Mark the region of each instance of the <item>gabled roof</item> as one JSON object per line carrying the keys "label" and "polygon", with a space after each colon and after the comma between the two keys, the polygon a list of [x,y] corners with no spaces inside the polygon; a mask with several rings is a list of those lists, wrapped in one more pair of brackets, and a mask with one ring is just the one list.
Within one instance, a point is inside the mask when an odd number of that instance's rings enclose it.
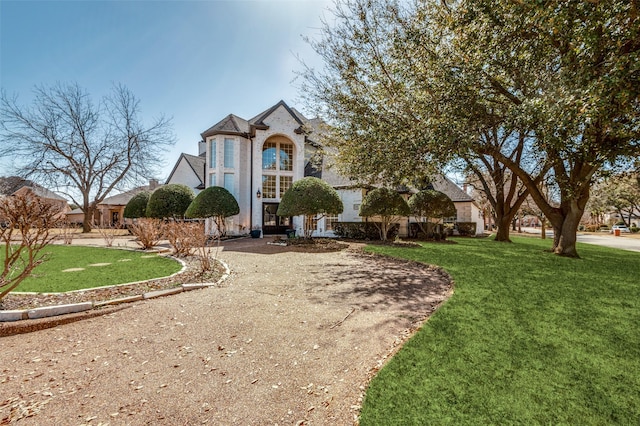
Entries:
{"label": "gabled roof", "polygon": [[229,114],[222,120],[211,127],[201,134],[203,140],[210,136],[217,134],[238,135],[245,136],[249,133],[250,129],[249,123],[244,119],[233,114]]}
{"label": "gabled roof", "polygon": [[300,126],[294,131],[297,133],[304,133],[303,127],[309,122],[301,113],[294,109],[289,107],[282,99],[278,103],[257,115],[249,120],[246,120],[234,114],[230,114],[220,121],[202,133],[201,134],[203,141],[208,137],[218,134],[231,135],[239,135],[245,137],[249,137],[254,135],[256,130],[265,130],[270,127],[264,122],[278,107],[283,107],[294,119]]}
{"label": "gabled roof", "polygon": [[457,185],[446,177],[442,175],[438,175],[431,182],[435,190],[439,191],[445,194],[454,202],[472,202],[475,200],[471,196],[464,191]]}
{"label": "gabled roof", "polygon": [[151,191],[160,186],[162,186],[155,181],[154,188],[150,185],[145,185],[134,188],[128,191],[105,198],[99,205],[125,205],[137,194],[144,191]]}
{"label": "gabled roof", "polygon": [[126,205],[131,199],[135,195],[143,191],[149,190],[147,186],[141,186],[125,192],[109,197],[105,198],[99,205]]}
{"label": "gabled roof", "polygon": [[11,176],[9,177],[0,177],[0,195],[12,195],[24,187],[28,188],[37,196],[43,198],[68,202],[65,198],[48,189],[41,186],[32,181],[16,176]]}
{"label": "gabled roof", "polygon": [[259,114],[253,118],[249,120],[249,123],[258,128],[263,126],[268,128],[268,126],[264,123],[264,119],[271,115],[275,110],[282,106],[302,127],[306,119],[297,111],[291,108],[282,100],[270,108]]}
{"label": "gabled roof", "polygon": [[179,158],[176,162],[174,167],[166,181],[168,183],[171,179],[177,168],[182,160],[184,159],[186,163],[190,166],[200,183],[195,189],[204,189],[205,175],[206,159],[204,155],[195,156],[193,155],[182,153]]}

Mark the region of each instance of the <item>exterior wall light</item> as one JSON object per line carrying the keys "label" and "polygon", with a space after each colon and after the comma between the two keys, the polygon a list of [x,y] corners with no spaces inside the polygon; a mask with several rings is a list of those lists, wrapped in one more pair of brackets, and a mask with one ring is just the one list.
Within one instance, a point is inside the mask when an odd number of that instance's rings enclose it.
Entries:
{"label": "exterior wall light", "polygon": [[256,193],[256,197],[259,199],[261,198],[262,194],[259,188]]}

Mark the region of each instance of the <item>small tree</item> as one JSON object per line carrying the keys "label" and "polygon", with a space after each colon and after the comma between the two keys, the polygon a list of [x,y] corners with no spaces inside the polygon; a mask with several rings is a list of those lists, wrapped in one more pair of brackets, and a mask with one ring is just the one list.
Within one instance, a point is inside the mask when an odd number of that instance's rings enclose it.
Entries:
{"label": "small tree", "polygon": [[381,219],[379,223],[375,223],[380,232],[381,240],[386,241],[388,232],[390,228],[391,223],[398,222],[401,216],[407,216],[411,213],[408,204],[398,192],[388,188],[375,188],[367,194],[363,200],[358,214],[363,217],[368,217],[377,216]]}
{"label": "small tree", "polygon": [[305,238],[311,238],[314,228],[314,223],[326,214],[336,215],[342,213],[344,209],[343,204],[336,190],[324,181],[315,177],[306,177],[297,181],[287,190],[283,196],[276,213],[279,216],[291,216],[304,215],[304,234]]}
{"label": "small tree", "polygon": [[142,191],[133,196],[130,200],[125,207],[123,214],[124,218],[130,218],[132,219],[136,218],[145,217],[146,213],[147,205],[151,195],[151,191]]}
{"label": "small tree", "polygon": [[225,218],[239,214],[240,210],[237,202],[235,198],[229,191],[224,188],[216,186],[212,186],[207,188],[199,193],[187,208],[185,216],[189,218],[212,218],[217,228],[217,234],[220,238],[226,234]]}
{"label": "small tree", "polygon": [[146,217],[157,218],[182,218],[194,198],[194,194],[192,190],[185,185],[179,184],[170,184],[159,187],[152,193],[147,204],[146,213]]}
{"label": "small tree", "polygon": [[424,217],[428,219],[432,218],[439,219],[456,215],[456,209],[451,199],[445,194],[439,191],[433,190],[423,190],[414,194],[409,198],[408,203],[411,213],[416,219],[421,231],[428,236],[428,230],[424,228],[420,218]]}
{"label": "small tree", "polygon": [[0,200],[0,218],[4,225],[0,229],[0,240],[3,244],[2,249],[3,268],[0,277],[0,299],[18,286],[35,268],[46,260],[46,254],[41,251],[56,238],[49,231],[56,226],[61,219],[61,211],[59,207],[43,201],[39,198],[29,194],[6,197]]}

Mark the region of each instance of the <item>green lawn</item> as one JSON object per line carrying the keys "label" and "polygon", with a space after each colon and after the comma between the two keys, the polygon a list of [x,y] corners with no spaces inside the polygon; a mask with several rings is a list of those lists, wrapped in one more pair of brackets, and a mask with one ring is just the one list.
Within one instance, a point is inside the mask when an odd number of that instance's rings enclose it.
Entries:
{"label": "green lawn", "polygon": [[546,252],[552,242],[526,238],[513,238],[514,244],[498,243],[488,239],[456,239],[457,244],[424,244],[422,248],[367,247],[370,251],[443,266],[455,279],[454,294],[373,380],[366,394],[362,410],[361,425],[561,424],[571,425],[640,424],[640,253],[624,251],[582,244],[578,248],[581,259],[562,258]]}
{"label": "green lawn", "polygon": [[[50,253],[49,260],[38,266],[33,272],[32,276],[24,280],[14,291],[21,292],[60,292],[125,283],[166,276],[181,270],[181,264],[172,259],[160,257],[156,255],[134,251],[113,249],[74,246],[52,245],[43,250]],[[83,270],[62,272],[72,268],[84,268]],[[0,261],[4,258],[0,253]]]}

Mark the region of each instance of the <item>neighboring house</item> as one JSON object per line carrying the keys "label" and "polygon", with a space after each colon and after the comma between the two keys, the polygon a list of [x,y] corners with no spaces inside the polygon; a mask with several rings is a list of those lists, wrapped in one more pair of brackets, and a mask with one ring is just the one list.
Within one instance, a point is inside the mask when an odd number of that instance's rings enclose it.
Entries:
{"label": "neighboring house", "polygon": [[165,183],[166,184],[171,184],[176,183],[183,184],[189,187],[197,194],[202,190],[205,189],[206,173],[206,145],[201,142],[200,146],[205,149],[198,156],[182,153]]}
{"label": "neighboring house", "polygon": [[[148,185],[143,185],[122,193],[106,198],[98,205],[93,217],[93,224],[97,226],[104,227],[108,226],[115,227],[121,227],[124,223],[124,210],[128,202],[137,194],[143,191],[152,191],[161,186],[156,179],[151,179]],[[83,224],[84,214],[81,209],[77,208],[67,213],[67,219],[69,223]]]}
{"label": "neighboring house", "polygon": [[610,225],[616,224],[618,222],[622,221],[627,224],[630,224],[631,227],[640,227],[640,211],[636,209],[632,212],[626,211],[621,213],[618,211],[613,210],[608,212],[604,214],[604,223]]}
{"label": "neighboring house", "polygon": [[17,176],[13,176],[9,177],[0,177],[0,196],[23,195],[29,193],[41,199],[50,204],[55,205],[59,208],[62,214],[64,214],[70,210],[67,200],[54,192],[31,181]]}
{"label": "neighboring house", "polygon": [[[316,176],[326,181],[337,190],[344,204],[344,213],[323,218],[317,224],[316,236],[333,236],[333,228],[336,222],[358,222],[364,220],[357,214],[366,190],[337,173],[331,162],[316,155],[319,145],[315,139],[321,130],[319,120],[307,118],[281,100],[275,105],[250,119],[246,119],[230,114],[201,134],[202,140],[199,144],[199,157],[182,153],[166,183],[181,183],[199,190],[201,185],[225,187],[239,203],[240,213],[227,220],[227,233],[232,234],[246,234],[252,229],[261,228],[264,234],[284,234],[286,229],[294,228],[301,234],[302,217],[278,217],[276,213],[283,194],[296,181],[306,176]],[[478,207],[470,196],[446,178],[434,181],[433,186],[451,197],[458,212],[456,220],[460,222],[477,222],[477,233],[483,233],[483,220]],[[408,227],[405,223],[405,234]]]}

